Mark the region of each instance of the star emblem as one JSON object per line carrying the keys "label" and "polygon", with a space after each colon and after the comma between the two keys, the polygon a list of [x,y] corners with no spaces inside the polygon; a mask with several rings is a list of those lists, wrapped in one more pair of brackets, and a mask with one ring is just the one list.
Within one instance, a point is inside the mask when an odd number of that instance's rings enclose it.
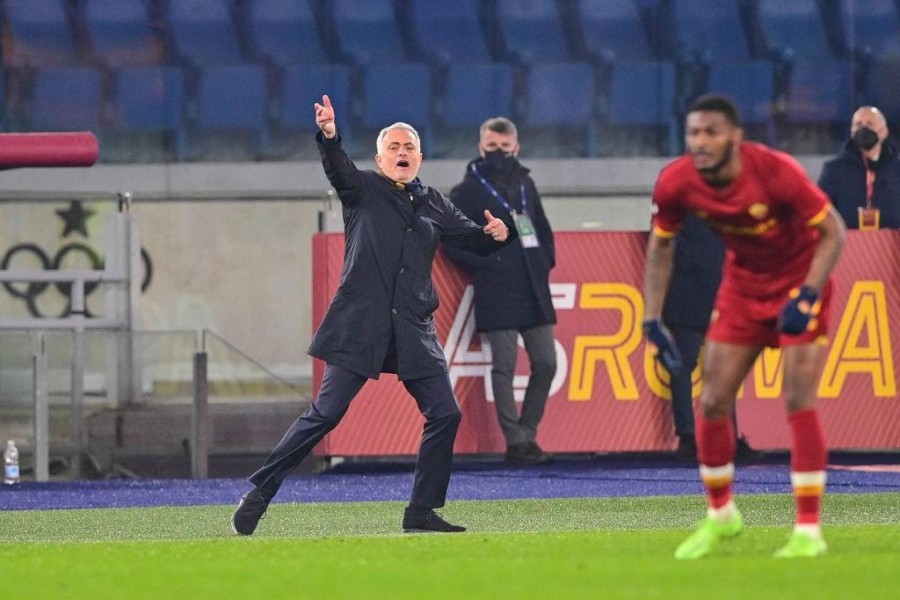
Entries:
{"label": "star emblem", "polygon": [[72,200],[67,210],[60,209],[55,211],[58,216],[64,220],[65,226],[61,237],[65,237],[73,232],[81,233],[84,237],[88,237],[86,221],[96,212],[84,208],[81,201],[77,200]]}

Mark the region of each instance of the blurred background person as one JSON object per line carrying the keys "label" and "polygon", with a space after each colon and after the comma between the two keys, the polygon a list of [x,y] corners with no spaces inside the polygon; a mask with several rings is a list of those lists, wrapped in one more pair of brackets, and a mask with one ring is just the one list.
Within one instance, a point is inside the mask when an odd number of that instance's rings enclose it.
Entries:
{"label": "blurred background person", "polygon": [[872,230],[882,228],[900,228],[900,158],[895,144],[888,139],[889,131],[885,117],[879,109],[873,106],[861,106],[852,116],[849,139],[838,154],[823,165],[818,184],[828,195],[849,229]]}
{"label": "blurred background person", "polygon": [[[506,460],[519,463],[547,463],[552,459],[537,443],[536,438],[557,366],[554,331],[556,320],[549,287],[549,272],[555,265],[554,235],[545,214],[540,196],[528,170],[517,159],[520,148],[516,125],[506,117],[487,119],[480,127],[478,150],[480,156],[468,164],[463,181],[453,188],[450,195],[452,202],[473,221],[483,225],[485,209],[497,214],[508,214],[515,224],[519,238],[490,256],[478,256],[470,252],[448,248],[448,254],[454,262],[469,274],[473,281],[476,329],[490,344],[492,364],[491,383],[498,420],[507,445]],[[530,375],[519,413],[514,395],[514,383],[520,335],[530,362]]]}

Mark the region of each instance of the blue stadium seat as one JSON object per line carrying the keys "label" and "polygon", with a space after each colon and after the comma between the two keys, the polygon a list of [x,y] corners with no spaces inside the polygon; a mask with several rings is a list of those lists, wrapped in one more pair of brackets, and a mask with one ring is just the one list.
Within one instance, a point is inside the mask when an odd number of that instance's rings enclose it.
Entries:
{"label": "blue stadium seat", "polygon": [[655,54],[643,23],[635,0],[578,0],[576,6],[576,14],[582,30],[587,49],[591,54],[608,62],[627,60],[649,60],[654,58]]}
{"label": "blue stadium seat", "polygon": [[295,65],[286,66],[277,93],[278,107],[277,125],[287,131],[316,132],[317,128],[315,124],[313,104],[321,101],[323,94],[328,94],[336,112],[335,119],[342,136],[346,139],[350,131],[350,109],[352,99],[350,93],[350,72],[347,67],[339,65]]}
{"label": "blue stadium seat", "polygon": [[593,69],[586,63],[551,63],[534,65],[528,73],[525,116],[525,123],[536,126],[573,126],[584,125],[593,118],[596,105],[596,86]]}
{"label": "blue stadium seat", "polygon": [[673,18],[677,48],[681,58],[704,63],[712,61],[745,61],[751,58],[750,48],[743,24],[738,0],[672,0]]}
{"label": "blue stadium seat", "polygon": [[870,67],[867,71],[863,96],[865,103],[879,108],[892,126],[892,137],[900,124],[900,86],[900,58],[889,58],[878,62]]}
{"label": "blue stadium seat", "polygon": [[829,59],[834,57],[827,35],[824,23],[816,0],[759,0],[758,10],[760,22],[768,48],[770,57],[788,61]]}
{"label": "blue stadium seat", "polygon": [[865,4],[858,1],[847,6],[843,21],[845,30],[844,34],[849,46],[859,55],[878,60],[900,58],[900,8],[895,0],[866,0]]}
{"label": "blue stadium seat", "polygon": [[164,4],[176,53],[181,60],[193,67],[205,67],[217,65],[232,65],[244,62],[244,57],[232,13],[232,5],[226,0],[167,0]]}
{"label": "blue stadium seat", "polygon": [[324,63],[328,61],[313,8],[316,0],[254,0],[247,4],[247,22],[250,35],[256,53],[281,66],[298,63],[307,64]]}
{"label": "blue stadium seat", "polygon": [[368,68],[363,76],[361,122],[363,128],[369,130],[378,130],[394,122],[401,121],[408,123],[417,129],[421,138],[423,152],[431,149],[431,117],[432,75],[430,68],[426,65],[417,63],[379,64]]}
{"label": "blue stadium seat", "polygon": [[79,131],[84,130],[97,131],[101,126],[101,113],[103,105],[103,74],[101,70],[89,67],[51,67],[37,71],[29,107],[30,123],[31,128],[37,131]]}
{"label": "blue stadium seat", "polygon": [[4,44],[4,65],[14,67],[43,67],[70,66],[78,63],[79,51],[64,0],[5,0],[5,14],[9,32]]}
{"label": "blue stadium seat", "polygon": [[513,90],[513,71],[510,65],[502,63],[470,64],[453,64],[448,68],[445,81],[446,85],[442,100],[442,123],[450,127],[477,127],[488,118],[496,116],[510,116],[512,112]]}
{"label": "blue stadium seat", "polygon": [[608,114],[610,123],[614,125],[660,126],[672,123],[676,97],[675,70],[673,63],[665,62],[642,61],[644,62],[625,62],[614,65],[610,82]]}
{"label": "blue stadium seat", "polygon": [[743,122],[749,125],[753,125],[769,123],[773,116],[772,108],[775,95],[775,78],[772,64],[767,61],[746,61],[738,63],[712,63],[709,70],[708,91],[729,96],[734,100],[740,110]]}
{"label": "blue stadium seat", "polygon": [[513,59],[526,64],[538,62],[563,62],[573,59],[568,35],[564,27],[558,4],[555,0],[498,0],[497,9],[497,20],[508,51]]}
{"label": "blue stadium seat", "polygon": [[789,121],[794,124],[829,125],[849,120],[852,108],[851,65],[849,61],[835,59],[831,60],[798,61],[793,64],[787,91],[787,116]]}
{"label": "blue stadium seat", "polygon": [[667,61],[643,61],[639,62],[623,62],[614,64],[610,75],[607,105],[607,125],[626,131],[625,143],[629,143],[645,130],[655,138],[653,149],[654,153],[677,154],[679,145],[678,134],[679,129],[676,117],[676,73],[674,64]]}
{"label": "blue stadium seat", "polygon": [[94,55],[108,67],[115,68],[126,66],[145,66],[162,64],[165,60],[165,46],[156,29],[152,26],[144,0],[83,0],[85,22]]}
{"label": "blue stadium seat", "polygon": [[112,102],[113,128],[114,133],[126,135],[149,133],[159,133],[169,135],[169,146],[175,160],[182,160],[186,147],[186,140],[184,126],[185,90],[185,78],[182,68],[173,66],[123,67],[116,72]]}
{"label": "blue stadium seat", "polygon": [[255,155],[266,153],[269,140],[269,134],[267,121],[268,101],[266,70],[261,65],[241,65],[215,66],[202,69],[199,74],[199,85],[196,100],[196,114],[193,124],[193,131],[189,139],[192,154],[196,154],[196,139],[206,134],[226,133],[246,135]]}
{"label": "blue stadium seat", "polygon": [[336,35],[341,52],[352,62],[359,65],[369,65],[402,62],[406,61],[404,37],[401,31],[393,3],[389,0],[333,0],[333,16]]}
{"label": "blue stadium seat", "polygon": [[409,7],[413,30],[417,37],[416,44],[419,51],[426,56],[431,56],[433,61],[444,66],[463,63],[485,63],[491,61],[491,54],[485,39],[485,33],[481,18],[480,0],[455,0],[451,3],[444,0],[411,0]]}

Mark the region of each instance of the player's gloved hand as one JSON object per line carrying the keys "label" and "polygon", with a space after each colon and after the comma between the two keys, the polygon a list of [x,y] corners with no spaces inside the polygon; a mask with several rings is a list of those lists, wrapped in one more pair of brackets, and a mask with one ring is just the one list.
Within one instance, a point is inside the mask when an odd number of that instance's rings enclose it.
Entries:
{"label": "player's gloved hand", "polygon": [[643,321],[643,332],[648,341],[656,347],[657,351],[655,356],[670,374],[676,374],[682,369],[682,361],[681,354],[671,334],[661,321],[654,319]]}
{"label": "player's gloved hand", "polygon": [[[785,305],[781,312],[778,325],[780,330],[789,335],[799,335],[811,328],[811,322],[820,311],[819,295],[817,290],[809,285],[793,289],[790,293],[790,299]],[[813,321],[812,326],[816,325]]]}

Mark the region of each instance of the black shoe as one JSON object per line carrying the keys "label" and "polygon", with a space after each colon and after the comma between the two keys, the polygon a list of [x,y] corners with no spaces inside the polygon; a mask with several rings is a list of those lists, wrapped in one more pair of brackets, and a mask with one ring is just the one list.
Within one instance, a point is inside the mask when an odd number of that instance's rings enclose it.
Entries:
{"label": "black shoe", "polygon": [[736,442],[736,446],[735,457],[737,461],[746,463],[759,461],[763,457],[763,453],[760,451],[751,447],[745,437],[741,435]]}
{"label": "black shoe", "polygon": [[676,452],[678,456],[690,459],[697,459],[697,449],[695,436],[692,434],[687,435],[679,436],[679,440]]}
{"label": "black shoe", "polygon": [[466,531],[466,527],[451,524],[445,520],[437,513],[433,509],[408,506],[405,510],[402,525],[402,533],[430,532],[438,532],[447,533],[462,532]]}
{"label": "black shoe", "polygon": [[243,495],[238,506],[233,515],[231,522],[233,531],[237,534],[242,535],[251,535],[266,512],[271,499],[264,498],[257,488]]}
{"label": "black shoe", "polygon": [[545,464],[552,461],[552,457],[544,452],[535,442],[522,442],[508,446],[506,453],[506,461],[521,464]]}

